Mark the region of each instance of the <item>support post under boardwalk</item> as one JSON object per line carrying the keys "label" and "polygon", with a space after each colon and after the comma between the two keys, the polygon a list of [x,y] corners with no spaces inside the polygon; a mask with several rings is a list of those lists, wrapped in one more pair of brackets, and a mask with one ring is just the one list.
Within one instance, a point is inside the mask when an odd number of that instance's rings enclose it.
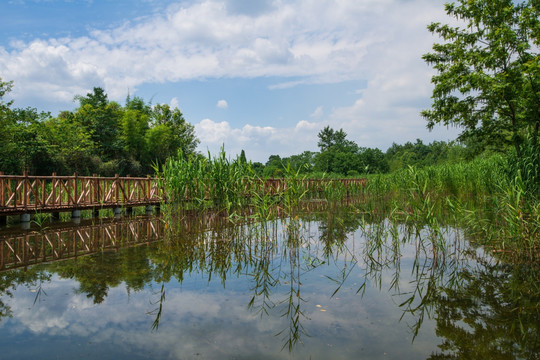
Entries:
{"label": "support post under boardwalk", "polygon": [[0,226],[4,226],[7,225],[7,216],[0,216]]}

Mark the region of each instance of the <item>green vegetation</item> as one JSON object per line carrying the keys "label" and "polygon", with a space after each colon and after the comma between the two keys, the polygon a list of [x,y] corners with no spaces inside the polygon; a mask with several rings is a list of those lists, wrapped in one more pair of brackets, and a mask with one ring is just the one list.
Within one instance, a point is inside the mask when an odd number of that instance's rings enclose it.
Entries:
{"label": "green vegetation", "polygon": [[495,155],[487,158],[479,158],[467,163],[447,164],[420,169],[412,167],[387,175],[381,175],[370,178],[365,190],[365,201],[361,208],[368,213],[381,213],[391,218],[406,222],[417,229],[418,233],[426,226],[435,233],[444,225],[450,224],[463,229],[476,244],[485,246],[512,261],[538,262],[538,256],[540,233],[540,203],[537,190],[529,187],[519,171],[515,173],[511,171],[515,166],[511,158]]}
{"label": "green vegetation", "polygon": [[103,89],[96,88],[85,96],[76,96],[79,106],[75,111],[63,111],[56,118],[45,112],[40,113],[34,108],[19,109],[12,108],[13,102],[6,102],[2,99],[13,87],[13,82],[3,82],[0,77],[0,132],[4,135],[0,147],[0,171],[9,174],[21,174],[26,171],[30,175],[49,175],[54,172],[60,175],[90,175],[94,173],[104,176],[124,175],[129,174],[133,176],[149,174],[153,172],[152,164],[162,164],[169,156],[174,155],[180,150],[187,155],[193,154],[198,143],[194,133],[194,127],[185,120],[179,109],[172,109],[166,104],[150,105],[140,98],[127,97],[125,106],[109,100]]}
{"label": "green vegetation", "polygon": [[444,42],[433,46],[433,52],[424,55],[424,60],[439,72],[431,79],[434,84],[432,108],[421,113],[427,120],[430,128],[436,124],[457,125],[465,129],[460,138],[485,146],[499,147],[511,144],[520,158],[523,139],[530,137],[535,145],[538,141],[540,126],[540,59],[539,55],[540,37],[540,3],[536,0],[521,1],[517,2],[510,0],[460,0],[455,3],[446,3],[446,13],[465,25],[461,27],[455,27],[447,24],[433,23],[428,27],[431,32],[439,35]]}
{"label": "green vegetation", "polygon": [[[289,215],[298,207],[302,199],[310,197],[333,199],[360,194],[363,187],[363,182],[353,180],[346,182],[341,181],[308,179],[306,175],[288,165],[283,170],[283,177],[279,179],[270,179],[259,176],[256,172],[252,163],[246,162],[242,155],[231,161],[222,149],[217,157],[213,157],[209,153],[207,158],[200,156],[185,157],[181,151],[176,158],[169,158],[158,173],[166,198],[167,205],[174,211],[179,207],[183,209],[203,210],[210,209],[221,211],[234,216],[245,207],[253,207],[255,211],[251,215],[259,220],[268,220],[272,214],[284,210]],[[270,209],[277,205],[280,209]]]}
{"label": "green vegetation", "polygon": [[361,200],[355,207],[371,219],[375,217],[407,224],[419,234],[427,228],[433,241],[442,241],[439,232],[447,225],[463,229],[476,244],[485,246],[512,261],[538,262],[540,230],[540,201],[538,197],[538,152],[531,143],[523,144],[523,153],[529,153],[529,157],[516,159],[516,154],[478,157],[469,162],[462,161],[454,163],[448,162],[439,165],[401,169],[388,174],[371,175],[365,186],[361,183],[348,184],[343,181],[321,180],[310,180],[288,165],[282,180],[267,181],[256,174],[250,163],[245,163],[240,156],[231,162],[223,151],[216,157],[186,159],[180,154],[177,159],[170,158],[164,166],[162,176],[171,209],[208,209],[222,210],[233,220],[248,218],[263,223],[279,216],[287,216],[293,229],[295,215],[302,205],[316,200],[331,204],[355,197]]}
{"label": "green vegetation", "polygon": [[[63,112],[56,118],[33,109],[12,109],[12,102],[3,102],[3,97],[12,89],[13,83],[0,81],[0,131],[7,136],[0,146],[0,171],[15,173],[26,171],[36,174],[69,173],[111,175],[115,173],[139,175],[156,171],[161,177],[169,205],[189,209],[218,209],[232,216],[245,206],[253,209],[250,216],[264,222],[283,210],[290,216],[303,200],[319,199],[330,202],[361,194],[366,199],[361,212],[399,218],[417,227],[428,226],[434,231],[449,221],[464,229],[481,244],[528,261],[536,261],[539,234],[540,154],[539,132],[540,128],[540,4],[532,0],[515,3],[510,0],[461,0],[446,5],[447,14],[463,23],[464,28],[437,23],[430,24],[428,29],[442,38],[443,44],[434,44],[432,52],[424,55],[424,60],[436,70],[431,108],[422,112],[430,128],[438,124],[459,126],[464,129],[457,142],[447,142],[393,144],[387,151],[362,147],[349,139],[343,129],[336,130],[327,125],[318,134],[318,152],[309,151],[283,158],[272,154],[265,164],[248,162],[244,151],[232,161],[222,151],[215,157],[198,155],[195,150],[198,143],[193,127],[185,121],[180,111],[161,104],[151,106],[139,98],[127,98],[125,106],[109,101],[102,88],[96,88],[85,96],[76,96],[79,106],[74,112]],[[367,188],[350,186],[344,182],[327,179],[368,177]],[[325,182],[315,182],[307,179],[321,179]],[[282,181],[269,182],[272,177]]]}
{"label": "green vegetation", "polygon": [[249,164],[239,157],[233,161],[228,160],[223,149],[219,155],[213,158],[210,153],[207,158],[200,156],[185,157],[181,150],[176,158],[171,157],[166,162],[158,176],[162,179],[162,185],[168,202],[174,204],[182,204],[183,207],[201,209],[209,208],[228,209],[245,205],[245,198],[251,190],[251,187],[256,185],[255,180],[255,175]]}

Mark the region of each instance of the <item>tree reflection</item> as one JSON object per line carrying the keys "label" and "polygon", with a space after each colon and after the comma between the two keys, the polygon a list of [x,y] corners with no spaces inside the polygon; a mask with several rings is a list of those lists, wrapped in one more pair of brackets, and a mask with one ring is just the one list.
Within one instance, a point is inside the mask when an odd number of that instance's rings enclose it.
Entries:
{"label": "tree reflection", "polygon": [[433,355],[429,359],[535,359],[540,353],[540,280],[538,268],[525,265],[521,266],[508,266],[483,262],[481,267],[459,269],[460,286],[442,286],[426,302],[434,309],[437,327],[435,332],[445,340],[440,346],[441,352]]}
{"label": "tree reflection", "polygon": [[[380,223],[369,226],[365,234],[368,241],[363,256],[363,262],[366,267],[366,277],[381,288],[380,279],[385,271],[394,271],[390,289],[400,301],[396,304],[403,310],[403,318],[413,319],[410,325],[413,336],[417,336],[426,317],[435,319],[437,336],[442,339],[438,352],[432,354],[428,359],[534,359],[540,352],[540,268],[534,264],[524,264],[517,266],[505,265],[480,250],[475,250],[463,242],[459,232],[448,229],[437,235],[446,238],[446,246],[441,248],[440,243],[430,240],[432,234],[418,234],[402,225],[398,233],[403,237],[400,241],[394,236],[389,223]],[[408,284],[413,288],[405,292],[399,289],[401,260],[399,256],[405,244],[413,244],[416,249],[412,266],[412,276]]]}
{"label": "tree reflection", "polygon": [[150,263],[146,256],[147,252],[145,248],[139,247],[134,248],[128,248],[123,251],[118,252],[114,251],[108,251],[79,258],[80,259],[53,263],[46,267],[47,271],[56,273],[63,278],[76,280],[79,284],[78,293],[84,294],[96,304],[102,303],[107,296],[109,289],[119,286],[123,281],[127,286],[128,291],[132,290],[137,291],[142,289],[148,282],[152,280],[154,273]]}
{"label": "tree reflection", "polygon": [[0,320],[6,317],[11,317],[12,313],[11,309],[5,302],[6,298],[13,298],[13,291],[19,286],[25,286],[32,289],[36,294],[36,301],[42,293],[39,288],[41,284],[50,280],[51,275],[41,270],[37,267],[26,270],[13,270],[5,271],[0,273]]}

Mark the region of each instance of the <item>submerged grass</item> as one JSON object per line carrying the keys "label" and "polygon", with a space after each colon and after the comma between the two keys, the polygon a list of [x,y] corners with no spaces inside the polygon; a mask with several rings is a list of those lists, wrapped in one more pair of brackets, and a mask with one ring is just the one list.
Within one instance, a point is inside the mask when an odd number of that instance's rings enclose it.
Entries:
{"label": "submerged grass", "polygon": [[497,155],[487,158],[478,158],[468,163],[448,164],[418,169],[413,167],[387,175],[381,175],[370,178],[365,190],[365,201],[362,207],[367,211],[379,211],[387,216],[400,219],[415,226],[419,231],[426,226],[434,234],[446,223],[463,228],[472,240],[513,261],[539,261],[538,254],[540,238],[540,203],[537,192],[531,185],[529,176],[527,183],[523,178],[520,171],[510,171],[512,158]]}

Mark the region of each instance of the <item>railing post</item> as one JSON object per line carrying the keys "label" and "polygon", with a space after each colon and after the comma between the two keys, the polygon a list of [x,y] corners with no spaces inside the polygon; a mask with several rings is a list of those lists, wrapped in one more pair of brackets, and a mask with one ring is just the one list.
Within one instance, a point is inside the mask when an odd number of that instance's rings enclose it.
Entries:
{"label": "railing post", "polygon": [[146,200],[149,201],[150,201],[150,192],[151,184],[150,175],[147,175],[146,188]]}
{"label": "railing post", "polygon": [[98,195],[98,183],[97,174],[93,174],[93,181],[92,179],[93,187],[91,203],[95,203],[99,202]]}
{"label": "railing post", "polygon": [[129,178],[130,176],[128,173],[125,177],[129,179],[126,179],[124,184],[125,196],[126,194],[127,198],[128,199],[124,198],[124,204],[126,204],[131,200],[130,195],[130,186],[131,182]]}
{"label": "railing post", "polygon": [[46,191],[46,180],[44,177],[41,182],[41,196],[42,194],[41,201],[41,206],[43,210],[46,206],[46,198],[47,200]]}
{"label": "railing post", "polygon": [[115,174],[115,181],[114,179],[115,186],[115,200],[118,205],[119,201],[119,175],[117,174]]}
{"label": "railing post", "polygon": [[[5,181],[3,177],[4,173],[0,171],[0,206],[6,206],[6,198],[5,200],[6,192],[6,188]],[[0,220],[1,222],[1,218]]]}
{"label": "railing post", "polygon": [[23,208],[26,212],[27,208],[28,201],[27,196],[27,189],[28,181],[27,183],[28,177],[27,173],[25,170],[23,173],[24,178],[23,179]]}
{"label": "railing post", "polygon": [[50,205],[54,206],[56,203],[56,187],[55,178],[56,174],[57,173],[53,172],[51,178],[52,176],[52,204]]}
{"label": "railing post", "polygon": [[77,177],[77,173],[74,173],[74,205],[78,205],[78,190]]}

